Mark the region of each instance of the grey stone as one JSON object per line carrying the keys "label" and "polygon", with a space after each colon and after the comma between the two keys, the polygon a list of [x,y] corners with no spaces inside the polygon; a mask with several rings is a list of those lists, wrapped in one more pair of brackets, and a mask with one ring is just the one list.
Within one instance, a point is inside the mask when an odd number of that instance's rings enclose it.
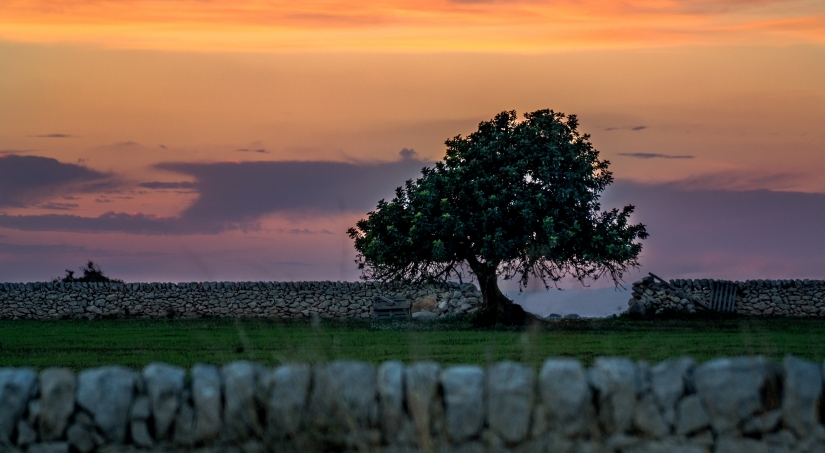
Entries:
{"label": "grey stone", "polygon": [[525,365],[512,362],[502,362],[492,366],[488,369],[486,382],[487,402],[487,413],[490,429],[508,443],[517,443],[524,439],[528,431],[535,395],[535,374],[532,368]]}
{"label": "grey stone", "polygon": [[632,361],[621,358],[608,358],[600,357],[595,360],[593,367],[589,370],[588,379],[595,392],[598,406],[598,417],[603,431],[609,433],[620,433],[626,431],[630,426],[635,409],[637,386],[636,366]]}
{"label": "grey stone", "polygon": [[421,312],[412,313],[412,319],[419,321],[432,321],[437,319],[438,315],[432,312],[428,311],[419,311]]}
{"label": "grey stone", "polygon": [[302,426],[303,412],[306,408],[311,380],[311,369],[309,365],[303,364],[285,364],[261,375],[261,384],[265,389],[267,405],[267,425],[269,433],[278,437],[297,434]]}
{"label": "grey stone", "polygon": [[567,437],[571,437],[585,433],[588,429],[588,420],[592,413],[591,404],[591,394],[585,372],[579,361],[571,359],[548,359],[544,363],[539,374],[539,389],[541,399],[548,425],[555,431]]}
{"label": "grey stone", "polygon": [[195,442],[205,442],[218,437],[222,425],[221,413],[222,409],[222,397],[220,372],[218,368],[212,365],[196,364],[191,371],[192,380],[191,384],[193,405],[195,413]]}
{"label": "grey stone", "polygon": [[196,430],[195,423],[195,415],[194,410],[189,403],[183,403],[178,412],[175,421],[174,435],[173,438],[175,444],[184,447],[192,447],[195,443],[195,434]]}
{"label": "grey stone", "polygon": [[709,426],[710,420],[697,395],[690,395],[683,398],[678,404],[676,418],[676,433],[682,435],[693,433]]}
{"label": "grey stone", "polygon": [[653,438],[664,438],[670,431],[668,424],[665,423],[655,398],[652,393],[647,393],[637,401],[633,416],[633,423],[640,431]]}
{"label": "grey stone", "polygon": [[764,410],[763,395],[775,394],[780,389],[772,388],[778,384],[775,370],[769,362],[762,357],[717,358],[705,363],[695,369],[694,378],[698,394],[710,418],[711,425],[717,433],[722,434],[730,432],[755,413]]}
{"label": "grey stone", "polygon": [[461,365],[447,368],[441,374],[441,383],[444,393],[445,417],[447,432],[452,442],[462,442],[478,435],[484,423],[484,370],[477,366]]}
{"label": "grey stone", "polygon": [[[28,401],[26,419],[30,425],[34,427],[37,426],[40,417],[41,411],[41,401],[38,397],[37,399],[33,399]],[[37,385],[34,386],[37,387]]]}
{"label": "grey stone", "polygon": [[130,420],[146,420],[150,419],[151,415],[151,404],[148,397],[144,395],[136,396],[132,406],[131,415]]}
{"label": "grey stone", "polygon": [[822,395],[822,371],[819,365],[791,356],[786,356],[782,364],[784,373],[781,412],[783,423],[800,437],[805,437],[812,433],[819,424],[819,414]]}
{"label": "grey stone", "polygon": [[17,438],[16,442],[18,446],[25,446],[33,443],[37,441],[37,433],[34,429],[28,422],[24,420],[19,420],[17,427]]}
{"label": "grey stone", "polygon": [[45,443],[42,443],[30,445],[27,451],[29,453],[69,453],[69,444],[66,442],[49,442]]}
{"label": "grey stone", "polygon": [[408,410],[415,428],[415,434],[421,448],[425,450],[432,449],[432,436],[433,420],[436,410],[436,399],[440,370],[440,366],[434,362],[425,361],[413,363],[406,367],[404,380],[406,401]]}
{"label": "grey stone", "polygon": [[328,364],[317,367],[314,374],[311,399],[311,409],[315,423],[321,426],[335,425],[340,426],[346,426],[347,420],[352,420],[358,426],[368,426],[371,421],[377,422],[378,417],[376,371],[374,366],[366,363],[353,361],[335,361]]}
{"label": "grey stone", "polygon": [[404,419],[404,389],[403,385],[404,369],[403,363],[398,361],[387,361],[379,366],[377,372],[377,389],[381,414],[381,423],[382,431],[386,437],[387,441],[390,442],[396,438],[402,426]]}
{"label": "grey stone", "polygon": [[70,445],[80,452],[83,453],[87,453],[91,451],[95,448],[95,442],[91,432],[92,428],[90,426],[79,423],[74,423],[66,430],[66,437]]}
{"label": "grey stone", "polygon": [[778,425],[782,415],[781,411],[779,409],[753,415],[742,424],[741,431],[746,434],[761,434],[773,431]]}
{"label": "grey stone", "polygon": [[725,436],[723,436],[716,439],[714,453],[768,453],[769,451],[766,444],[757,440],[748,438],[740,438]]}
{"label": "grey stone", "polygon": [[639,300],[631,299],[629,302],[629,306],[627,310],[627,313],[632,316],[639,317],[644,317],[647,313],[647,309],[646,305]]}
{"label": "grey stone", "polygon": [[134,395],[135,382],[138,378],[137,372],[118,366],[106,366],[83,371],[78,375],[77,397],[77,404],[91,414],[95,423],[109,440],[121,444],[125,441],[128,427],[129,411]]}
{"label": "grey stone", "polygon": [[25,368],[0,368],[0,405],[3,409],[0,413],[0,445],[4,442],[10,442],[11,437],[18,421],[27,409],[28,402],[30,397],[36,388],[36,374],[33,370]]}
{"label": "grey stone", "polygon": [[70,417],[74,410],[75,403],[76,381],[74,373],[68,368],[47,368],[40,373],[40,389],[41,411],[39,419],[39,429],[41,440],[46,441],[56,440],[62,438]]}
{"label": "grey stone", "polygon": [[695,367],[695,362],[692,358],[683,357],[666,360],[650,368],[650,384],[651,390],[663,415],[664,420],[667,425],[672,426],[674,423],[675,414],[674,410],[677,402],[686,392],[686,383],[690,379],[692,372]]}
{"label": "grey stone", "polygon": [[258,365],[245,361],[237,361],[224,366],[221,370],[224,394],[223,431],[228,441],[244,440],[261,431],[261,427],[257,409],[256,396]]}
{"label": "grey stone", "polygon": [[133,420],[130,425],[130,432],[133,444],[141,448],[149,448],[153,446],[154,442],[150,434],[147,421],[145,420]]}
{"label": "grey stone", "polygon": [[160,363],[151,363],[144,368],[142,374],[146,387],[147,394],[151,403],[152,413],[154,424],[154,434],[156,439],[163,440],[169,437],[171,427],[181,402],[181,394],[183,390],[186,372],[183,368]]}

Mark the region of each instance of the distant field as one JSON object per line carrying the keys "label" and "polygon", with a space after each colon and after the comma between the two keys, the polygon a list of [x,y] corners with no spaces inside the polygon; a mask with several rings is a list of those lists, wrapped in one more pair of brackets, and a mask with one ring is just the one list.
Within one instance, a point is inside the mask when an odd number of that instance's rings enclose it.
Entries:
{"label": "distant field", "polygon": [[109,364],[119,364],[139,368],[155,360],[188,367],[199,362],[221,364],[236,360],[254,360],[272,365],[287,361],[316,361],[338,359],[356,359],[376,363],[391,359],[410,361],[430,359],[446,364],[465,363],[486,364],[501,360],[517,360],[537,366],[548,356],[575,357],[588,364],[599,355],[623,356],[655,362],[678,355],[689,355],[702,362],[713,357],[761,353],[776,360],[789,353],[817,361],[825,359],[825,321],[794,319],[711,319],[638,321],[614,318],[561,322],[544,329],[496,330],[474,330],[464,319],[429,325],[407,323],[327,322],[322,323],[218,319],[145,321],[140,320],[54,321],[0,321],[0,366],[29,366],[33,367],[66,366],[78,369]]}

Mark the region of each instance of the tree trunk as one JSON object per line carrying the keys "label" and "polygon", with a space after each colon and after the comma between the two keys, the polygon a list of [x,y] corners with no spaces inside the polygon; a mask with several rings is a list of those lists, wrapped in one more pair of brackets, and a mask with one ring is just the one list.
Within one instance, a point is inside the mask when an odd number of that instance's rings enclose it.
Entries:
{"label": "tree trunk", "polygon": [[495,271],[487,272],[481,269],[473,270],[479,281],[480,288],[483,298],[481,309],[476,314],[474,320],[474,324],[479,327],[489,327],[497,324],[512,325],[525,325],[527,320],[527,315],[521,306],[514,303],[502,293],[498,287],[498,277]]}

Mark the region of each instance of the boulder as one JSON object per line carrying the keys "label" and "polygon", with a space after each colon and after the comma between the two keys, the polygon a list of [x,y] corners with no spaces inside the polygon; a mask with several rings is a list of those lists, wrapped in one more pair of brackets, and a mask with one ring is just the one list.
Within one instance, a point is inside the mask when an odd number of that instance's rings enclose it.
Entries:
{"label": "boulder", "polygon": [[588,420],[592,414],[591,393],[584,369],[578,360],[571,359],[549,359],[544,362],[539,374],[539,388],[540,396],[547,422],[551,429],[565,437],[573,437],[586,433],[588,429]]}
{"label": "boulder", "polygon": [[431,321],[436,320],[438,316],[434,313],[429,311],[420,311],[412,314],[412,319],[419,321]]}
{"label": "boulder", "polygon": [[196,442],[206,442],[219,436],[222,425],[222,399],[220,371],[215,365],[195,364],[191,371],[191,384],[193,408],[195,415],[195,430],[194,437]]}
{"label": "boulder", "polygon": [[784,425],[792,430],[802,439],[813,433],[819,424],[819,415],[822,393],[822,371],[819,365],[791,356],[786,356],[782,364],[784,374],[781,411]]}
{"label": "boulder", "polygon": [[312,375],[310,366],[305,364],[286,364],[278,367],[273,370],[262,373],[260,384],[266,396],[267,414],[267,427],[269,434],[278,437],[297,434],[302,426],[303,413],[307,405],[308,394]]}
{"label": "boulder", "polygon": [[533,369],[525,365],[512,362],[502,362],[489,367],[487,374],[486,387],[488,404],[487,411],[488,422],[491,430],[507,443],[518,443],[524,439],[528,431],[533,404],[535,397],[535,375]]}
{"label": "boulder", "polygon": [[447,368],[441,374],[440,379],[444,394],[445,417],[447,433],[453,442],[463,442],[478,435],[484,423],[484,370],[477,366],[461,365]]}
{"label": "boulder", "polygon": [[74,411],[75,403],[76,380],[73,372],[66,368],[47,368],[40,373],[40,384],[41,406],[38,426],[42,442],[61,439],[68,424],[69,418]]}
{"label": "boulder", "polygon": [[35,371],[25,368],[20,369],[16,368],[0,368],[0,405],[3,409],[0,413],[0,445],[4,442],[10,442],[11,437],[20,418],[26,410],[29,400],[36,388],[36,375]]}
{"label": "boulder", "polygon": [[411,307],[411,312],[415,313],[423,311],[427,311],[434,312],[437,308],[437,302],[435,298],[429,297],[425,297],[414,302]]}
{"label": "boulder", "polygon": [[732,432],[755,413],[767,411],[762,397],[778,398],[778,374],[774,366],[763,357],[716,358],[695,368],[694,377],[697,393],[710,419],[711,425],[717,434],[724,434]]}
{"label": "boulder", "polygon": [[154,422],[155,439],[162,440],[169,438],[171,428],[181,403],[181,394],[184,388],[185,370],[179,367],[160,363],[152,363],[145,367],[142,374],[151,406]]}
{"label": "boulder", "polygon": [[118,366],[106,366],[83,371],[78,375],[76,400],[78,405],[89,413],[93,418],[95,424],[110,441],[120,444],[125,442],[128,428],[129,412],[134,396],[135,385],[139,375],[131,370]]}

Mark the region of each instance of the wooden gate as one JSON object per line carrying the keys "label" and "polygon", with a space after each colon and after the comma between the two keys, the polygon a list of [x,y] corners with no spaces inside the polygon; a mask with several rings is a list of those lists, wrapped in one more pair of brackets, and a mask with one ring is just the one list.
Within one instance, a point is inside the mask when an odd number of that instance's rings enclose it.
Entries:
{"label": "wooden gate", "polygon": [[719,281],[711,280],[710,285],[710,309],[721,312],[735,312],[735,303],[738,287],[736,283],[729,281]]}

